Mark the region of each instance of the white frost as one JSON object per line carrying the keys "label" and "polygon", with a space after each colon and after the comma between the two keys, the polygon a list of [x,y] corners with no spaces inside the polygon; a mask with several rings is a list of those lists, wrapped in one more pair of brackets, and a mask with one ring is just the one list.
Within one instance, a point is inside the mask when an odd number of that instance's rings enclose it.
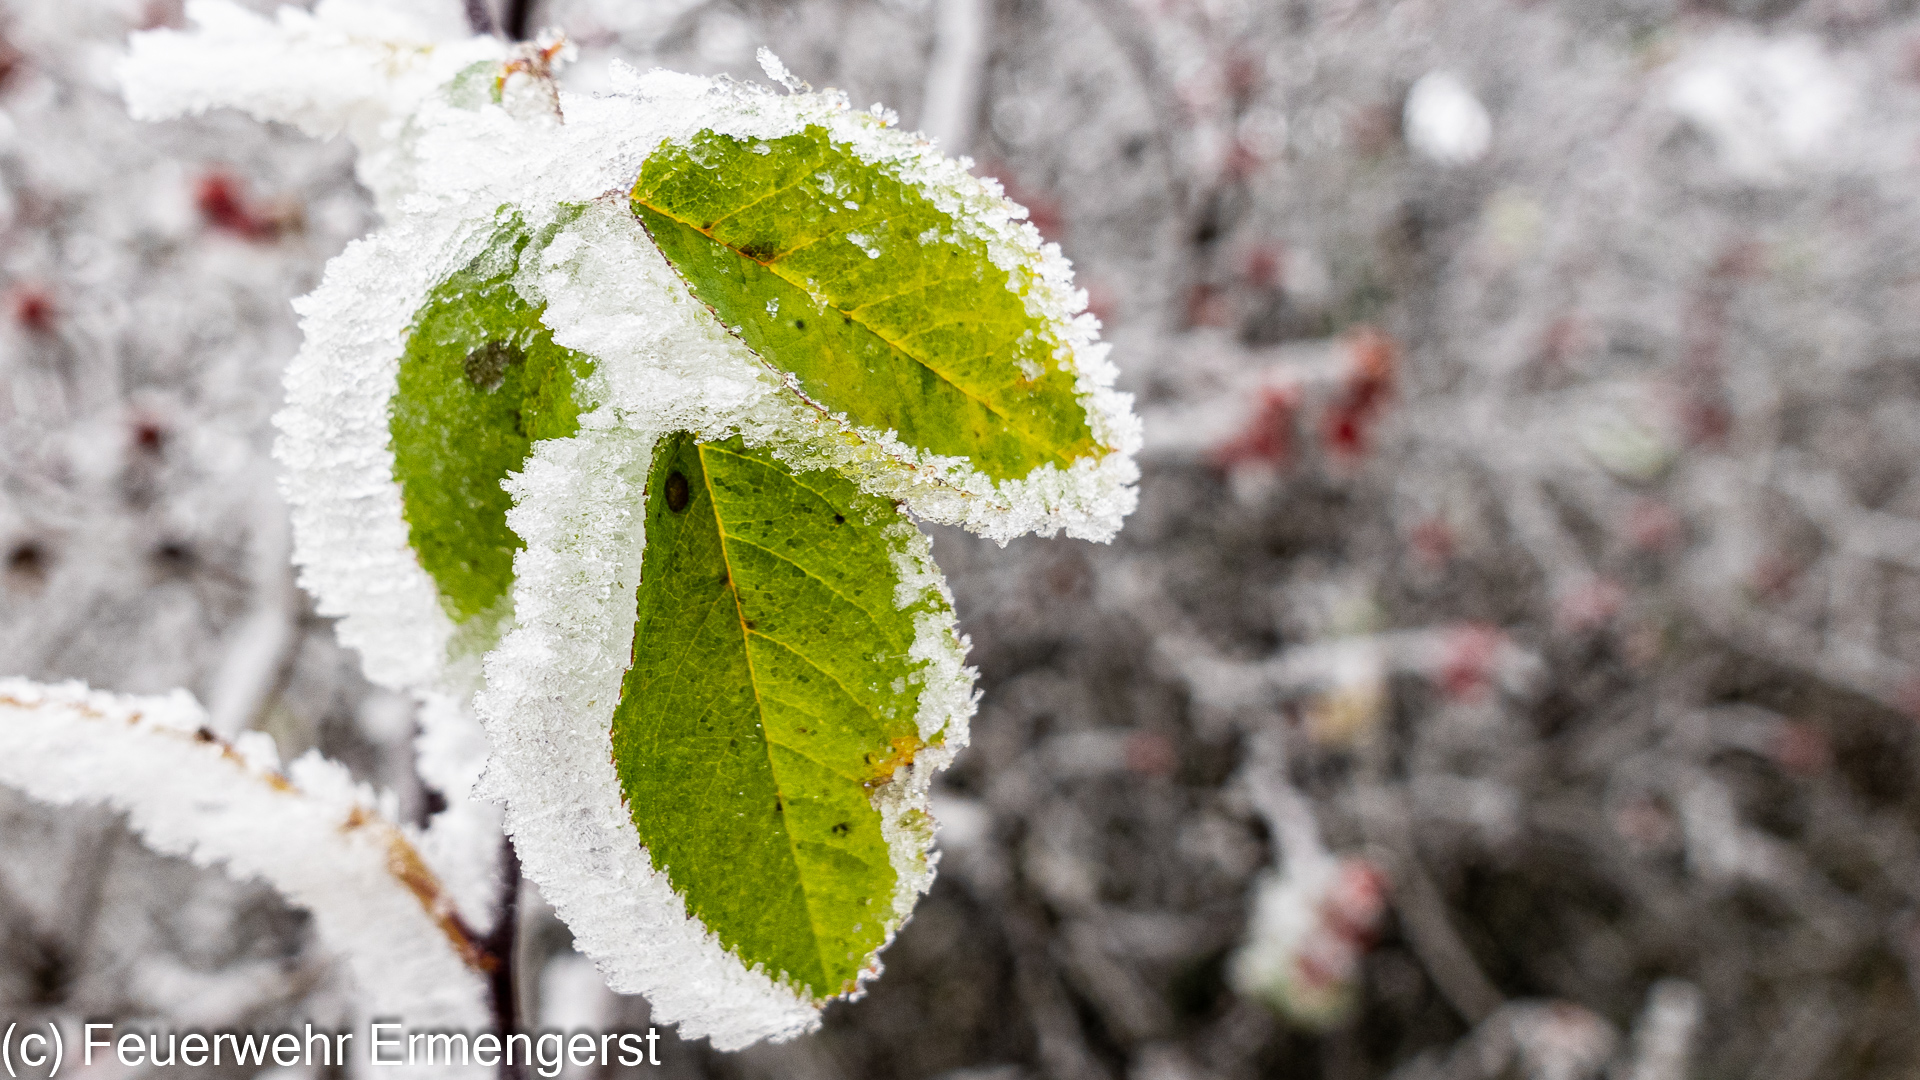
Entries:
{"label": "white frost", "polygon": [[1835,62],[1814,37],[1799,35],[1768,39],[1750,31],[1728,30],[1712,35],[1686,52],[1674,65],[1666,95],[1672,108],[1711,137],[1727,170],[1740,180],[1765,186],[1788,181],[1794,169],[1834,158],[1835,144],[1856,109],[1859,85],[1844,65]]}
{"label": "white frost", "polygon": [[509,520],[530,542],[516,560],[518,624],[487,661],[488,687],[476,701],[493,748],[482,792],[507,804],[506,823],[526,870],[616,991],[646,994],[660,1022],[679,1024],[684,1038],[707,1036],[720,1049],[734,1049],[768,1037],[789,1037],[817,1026],[816,1008],[757,970],[749,971],[693,919],[664,876],[654,871],[624,804],[611,755],[611,723],[632,640],[641,543],[637,508],[657,431],[593,426],[577,437],[540,442],[514,486],[520,501]]}
{"label": "white frost", "polygon": [[[571,345],[602,357],[588,393],[604,405],[582,417],[578,436],[538,443],[523,472],[507,482],[517,501],[508,522],[528,544],[515,561],[515,625],[486,661],[487,687],[475,704],[493,747],[483,792],[507,803],[507,824],[526,869],[616,990],[647,995],[659,1021],[679,1024],[683,1037],[707,1036],[723,1050],[815,1029],[820,1005],[739,960],[693,919],[665,876],[655,872],[625,806],[612,758],[611,725],[631,651],[644,534],[639,509],[655,443],[666,431],[691,430],[713,439],[743,428],[754,443],[807,419],[739,342],[708,319],[659,317],[660,299],[699,312],[691,296],[644,287],[676,280],[655,249],[619,241],[639,227],[622,205],[603,200],[566,227],[537,271],[523,267],[524,288],[550,297],[550,319],[572,329]],[[922,616],[910,654],[921,666],[919,725],[923,737],[941,739],[898,772],[876,802],[898,877],[889,937],[932,881],[929,780],[967,741],[966,723],[973,710],[972,677],[950,613]],[[924,536],[905,520],[896,531],[897,602],[905,608],[930,594],[948,600]],[[580,281],[628,282],[610,295],[579,287]],[[734,403],[728,413],[711,411],[715,399]]]}
{"label": "white frost", "polygon": [[[309,753],[281,772],[272,739],[254,732],[229,745],[204,732],[209,716],[184,690],[165,697],[130,697],[91,691],[77,683],[52,686],[0,679],[0,782],[46,802],[107,804],[126,813],[131,826],[154,849],[224,869],[237,878],[261,878],[311,915],[325,947],[343,956],[359,990],[363,1017],[402,1017],[411,1027],[471,1030],[489,1024],[485,982],[461,954],[473,944],[449,919],[453,907],[378,800],[337,764]],[[465,1075],[460,1069],[404,1067],[399,1075]]]}
{"label": "white frost", "polygon": [[[228,103],[320,133],[345,130],[358,141],[389,224],[330,263],[322,286],[299,304],[307,341],[288,371],[287,406],[276,419],[303,580],[376,681],[426,698],[423,769],[436,754],[450,802],[473,779],[459,703],[471,699],[492,751],[474,796],[499,800],[524,867],[617,990],[647,994],[657,1019],[726,1049],[817,1027],[819,1004],[745,966],[696,921],[639,844],[611,761],[610,724],[631,650],[642,536],[641,495],[656,438],[673,430],[764,445],[797,470],[831,468],[923,519],[958,525],[1001,542],[1028,532],[1108,540],[1134,505],[1140,428],[1066,261],[999,189],[876,112],[854,112],[838,92],[809,93],[768,55],[767,72],[791,92],[614,65],[609,97],[558,96],[564,124],[433,91],[471,61],[501,57],[485,40],[397,45],[410,32],[382,22],[383,42],[343,34],[338,0],[270,22],[216,0],[195,0],[196,34],[142,35],[126,68],[129,98],[144,115],[171,115]],[[998,484],[964,459],[925,454],[819,407],[742,343],[693,297],[627,208],[627,193],[649,153],[704,129],[763,142],[819,124],[862,161],[893,171],[953,218],[954,239],[977,239],[1059,343],[1055,359],[1072,376],[1100,454]],[[503,482],[515,501],[507,522],[527,545],[516,558],[512,618],[480,674],[411,550],[387,427],[406,332],[430,289],[481,252],[502,216],[516,213],[539,240],[522,258],[513,286],[543,311],[556,343],[595,358],[578,435],[537,443],[521,471]],[[919,728],[932,744],[875,799],[899,879],[889,937],[933,879],[927,784],[964,744],[975,700],[963,642],[947,612],[919,618],[910,657],[919,664]],[[473,848],[485,822],[451,807],[421,840],[468,906],[485,896],[487,862]],[[903,516],[896,554],[902,606],[945,591],[923,535]],[[290,72],[283,84],[245,62],[258,92],[242,100],[204,70],[233,49],[257,49]],[[340,81],[319,87],[313,74],[330,70]],[[169,83],[174,59],[189,74]],[[875,256],[871,238],[849,237]]]}
{"label": "white frost", "polygon": [[424,100],[469,64],[506,58],[507,45],[493,37],[448,38],[448,23],[396,5],[350,0],[323,0],[310,12],[283,6],[271,20],[227,0],[189,0],[184,11],[196,28],[190,32],[158,30],[134,34],[118,72],[131,114],[138,119],[165,119],[227,106],[241,109],[258,119],[289,123],[318,138],[345,133],[359,150],[357,172],[387,214],[412,187],[408,121]]}

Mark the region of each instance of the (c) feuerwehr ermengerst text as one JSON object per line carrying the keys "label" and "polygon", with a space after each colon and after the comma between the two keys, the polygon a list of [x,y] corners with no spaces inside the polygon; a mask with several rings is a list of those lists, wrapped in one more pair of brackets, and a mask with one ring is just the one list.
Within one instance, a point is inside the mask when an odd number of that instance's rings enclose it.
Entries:
{"label": "(c) feuerwehr ermengerst text", "polygon": [[[322,1067],[347,1064],[356,1053],[369,1065],[471,1065],[489,1069],[504,1064],[525,1065],[542,1078],[556,1077],[564,1066],[589,1067],[659,1065],[657,1030],[600,1033],[415,1031],[398,1022],[369,1023],[363,1042],[351,1031],[316,1029],[309,1023],[299,1032],[184,1032],[101,1023],[84,1024],[79,1056],[84,1066],[111,1060],[126,1068],[182,1066],[192,1068],[240,1065]],[[20,1076],[19,1065],[37,1075],[56,1076],[66,1058],[68,1033],[51,1023],[8,1024],[0,1040],[8,1076]]]}

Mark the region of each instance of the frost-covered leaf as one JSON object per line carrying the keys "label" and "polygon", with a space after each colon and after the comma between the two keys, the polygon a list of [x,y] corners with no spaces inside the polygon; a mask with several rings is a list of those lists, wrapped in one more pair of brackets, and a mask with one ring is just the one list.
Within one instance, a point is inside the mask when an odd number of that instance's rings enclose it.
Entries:
{"label": "frost-covered leaf", "polygon": [[[514,626],[487,660],[487,686],[475,704],[494,747],[484,788],[507,803],[507,824],[527,869],[617,990],[647,994],[658,1016],[725,1049],[812,1029],[825,998],[854,988],[878,970],[871,957],[931,883],[927,787],[966,740],[973,677],[925,537],[886,501],[861,494],[833,471],[786,467],[764,447],[679,435],[657,453],[658,433],[584,424],[578,437],[537,443],[523,471],[506,482],[517,499],[508,522],[528,543],[517,562]],[[768,743],[802,746],[812,738],[832,774],[778,776]],[[795,894],[808,887],[836,954],[825,958],[794,928]],[[809,882],[798,864],[778,865],[779,829],[798,821],[788,839],[807,846]],[[723,524],[737,554],[717,570]],[[759,733],[759,775],[742,772]],[[833,677],[853,689],[802,689]],[[770,637],[749,645],[745,620]],[[765,712],[742,712],[759,690]],[[802,651],[780,658],[774,638]],[[821,596],[829,582],[851,601]],[[859,857],[859,865],[832,864],[841,853]],[[728,731],[703,739],[704,722]],[[696,605],[716,613],[703,626]]]}
{"label": "frost-covered leaf", "polygon": [[407,335],[390,410],[395,479],[400,486],[412,549],[437,585],[444,606],[457,624],[493,610],[506,596],[512,580],[512,558],[521,545],[505,523],[510,501],[500,482],[523,464],[533,441],[572,435],[578,429],[579,385],[592,369],[590,358],[555,346],[537,307],[524,300],[510,282],[531,239],[518,217],[505,223],[478,257],[434,288]]}
{"label": "frost-covered leaf", "polygon": [[793,375],[808,398],[864,427],[893,432],[907,446],[926,453],[962,458],[996,481],[1020,478],[1048,463],[1063,469],[1108,451],[1095,440],[1076,390],[1071,354],[1053,323],[1026,303],[1035,283],[1028,268],[995,266],[988,244],[887,163],[868,163],[818,124],[775,139],[744,139],[706,130],[684,144],[666,143],[647,158],[632,193],[633,209],[693,290],[769,364]]}
{"label": "frost-covered leaf", "polygon": [[[915,720],[922,677],[910,655],[919,617],[951,618],[944,598],[933,592],[896,606],[910,525],[889,502],[867,495],[829,470],[797,475],[764,451],[750,451],[737,439],[709,444],[680,433],[661,441],[647,486],[647,533],[632,653],[613,723],[614,755],[640,840],[695,914],[727,948],[820,999],[849,991],[894,926],[895,870],[877,801],[895,773],[925,746]],[[902,841],[923,851],[932,824],[923,817],[903,825]]]}
{"label": "frost-covered leaf", "polygon": [[[228,745],[206,731],[207,713],[182,690],[165,697],[127,697],[88,690],[76,683],[54,686],[0,679],[0,782],[54,804],[99,803],[126,812],[129,824],[149,846],[243,878],[259,877],[311,914],[323,945],[347,959],[366,1018],[400,1016],[424,1028],[470,1030],[490,1022],[479,950],[438,881],[384,805],[337,764],[310,753],[282,770],[271,738],[255,731]],[[485,1075],[486,1069],[402,1068],[402,1076]]]}
{"label": "frost-covered leaf", "polygon": [[[657,1020],[728,1049],[817,1027],[820,1006],[878,973],[877,955],[932,881],[927,785],[965,743],[973,685],[944,585],[914,519],[956,524],[1001,541],[1029,531],[1108,539],[1132,506],[1138,429],[1066,263],[994,185],[834,93],[777,95],[726,82],[616,68],[608,96],[555,95],[566,122],[474,92],[475,68],[416,98],[398,131],[384,228],[331,261],[321,287],[299,303],[306,340],[287,374],[287,406],[276,419],[303,581],[378,683],[426,697],[451,716],[470,699],[491,751],[473,794],[499,802],[522,865],[617,991],[647,994]],[[674,168],[673,154],[704,141],[785,147],[847,177],[843,257],[810,264],[792,232],[776,266],[811,273],[788,298],[757,295],[759,340],[699,288],[699,274],[635,212],[635,190],[656,192],[661,214],[725,177]],[[738,640],[707,640],[691,665],[676,618],[699,592],[697,565],[665,570],[692,517],[648,512],[656,444],[671,432],[697,461],[703,492],[758,475],[736,504],[710,503],[711,538],[777,533],[788,561],[722,563]],[[728,798],[757,807],[750,820],[687,789],[716,765],[688,734],[702,719],[679,704],[706,693],[732,706],[710,717],[759,740],[762,772]],[[815,304],[830,317],[799,343],[777,340],[783,308]],[[725,233],[687,229],[681,247],[738,260]],[[804,201],[766,210],[803,221],[818,208]],[[811,739],[813,763],[774,761]],[[810,498],[845,521],[797,513]],[[845,606],[819,589],[839,579]]]}

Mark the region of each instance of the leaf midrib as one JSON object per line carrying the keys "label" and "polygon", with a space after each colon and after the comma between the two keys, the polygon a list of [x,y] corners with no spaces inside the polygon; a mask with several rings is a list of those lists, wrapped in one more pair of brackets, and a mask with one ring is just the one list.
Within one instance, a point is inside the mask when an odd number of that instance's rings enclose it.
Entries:
{"label": "leaf midrib", "polygon": [[[909,361],[925,370],[996,417],[1024,443],[1038,451],[1042,457],[1070,467],[1075,459],[1072,455],[1051,447],[1051,440],[1035,433],[1016,421],[1015,417],[960,383],[949,373],[940,369],[873,327],[860,313],[875,304],[905,294],[901,293],[852,308],[844,308],[824,299],[820,301],[824,306],[841,315]],[[787,249],[772,261],[759,259],[734,245],[718,239],[708,229],[656,205],[636,190],[631,197],[636,202],[662,217],[689,228],[739,258],[756,263],[789,285],[811,297],[817,296],[813,290],[784,271],[779,262],[799,248]],[[830,233],[810,238],[809,243],[826,238]],[[778,192],[771,192],[754,202],[763,201]],[[779,366],[763,359],[771,367],[783,371]]]}
{"label": "leaf midrib", "polygon": [[[795,879],[801,883],[801,895],[806,908],[808,928],[822,983],[829,981],[832,964],[823,951],[822,932],[812,895],[800,866],[796,844],[786,811],[785,791],[778,766],[771,751],[774,745],[753,660],[751,641],[754,631],[748,626],[736,581],[734,563],[728,546],[729,536],[708,466],[706,446],[696,442],[693,449],[700,459],[702,480],[707,492],[714,519],[721,559],[727,575],[726,588],[732,598],[741,635],[743,655],[753,696],[769,773],[774,779],[776,798],[780,800],[780,830],[786,840]],[[795,978],[804,985],[812,981]]]}

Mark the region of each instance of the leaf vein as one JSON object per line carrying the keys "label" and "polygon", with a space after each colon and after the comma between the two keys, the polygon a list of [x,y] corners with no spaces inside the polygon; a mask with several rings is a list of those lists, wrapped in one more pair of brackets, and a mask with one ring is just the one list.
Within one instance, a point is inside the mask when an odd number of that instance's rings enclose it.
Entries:
{"label": "leaf vein", "polygon": [[[728,548],[728,533],[706,460],[708,446],[696,442],[694,452],[701,457],[701,474],[713,514],[723,562],[729,575],[725,588],[733,597],[742,637],[742,647],[753,692],[763,746],[773,746],[768,734],[767,715],[747,638],[751,634],[734,578],[734,563]],[[789,858],[807,914],[807,927],[814,946],[813,951],[823,976],[834,966],[825,952],[821,921],[802,872],[794,837],[783,819],[778,826],[787,844]],[[780,781],[780,771],[769,749],[766,755],[768,769],[775,779],[776,797],[782,797],[784,790]]]}

